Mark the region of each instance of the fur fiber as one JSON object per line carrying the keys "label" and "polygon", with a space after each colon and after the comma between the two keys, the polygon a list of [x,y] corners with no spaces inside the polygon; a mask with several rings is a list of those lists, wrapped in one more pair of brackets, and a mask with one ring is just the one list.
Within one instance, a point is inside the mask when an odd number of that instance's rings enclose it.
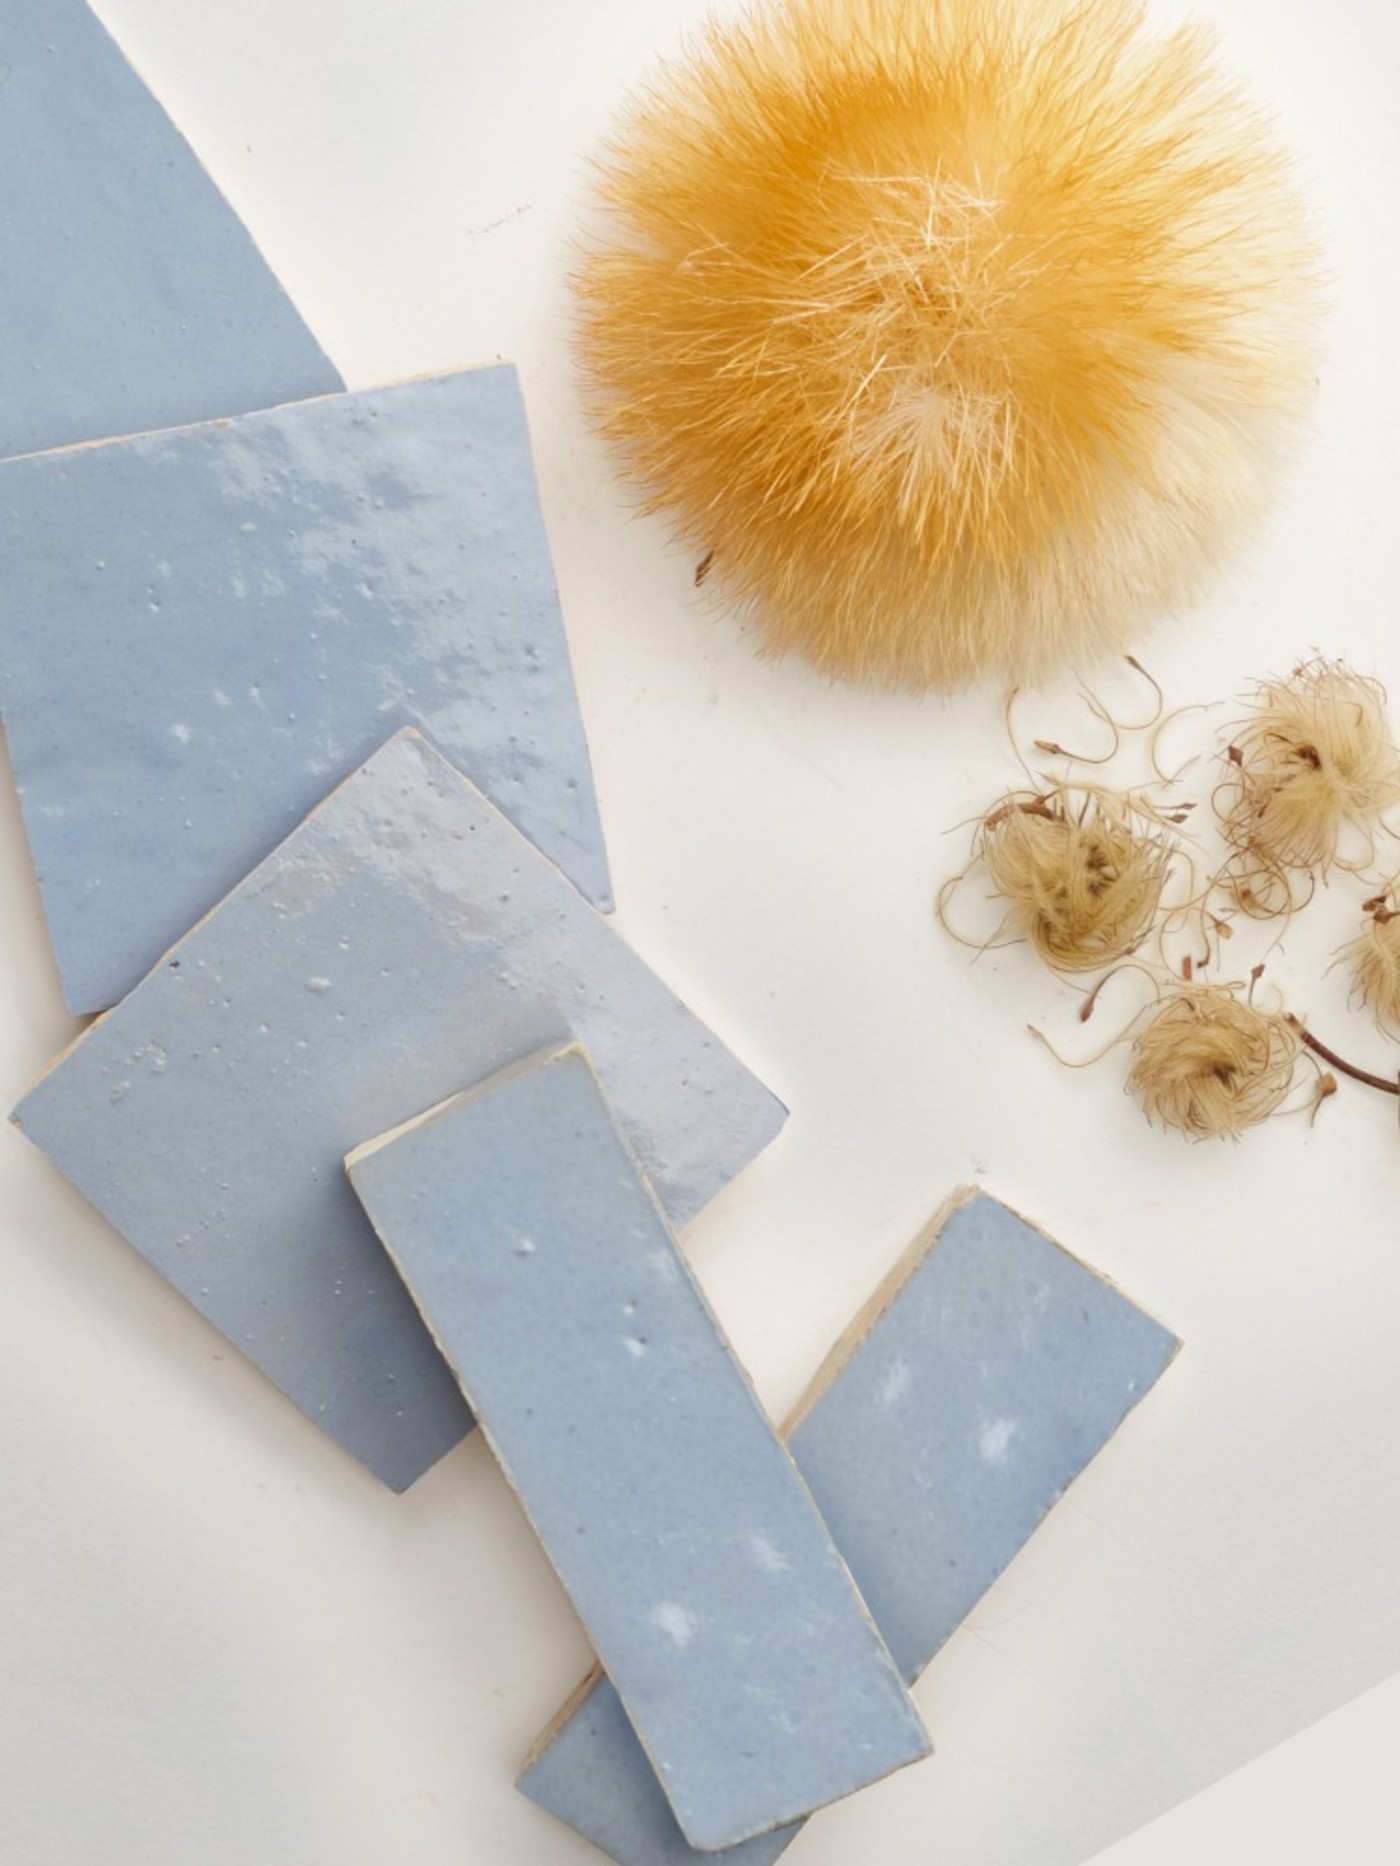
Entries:
{"label": "fur fiber", "polygon": [[1317,258],[1287,159],[1267,119],[1217,70],[1210,33],[1193,27],[1152,35],[1135,0],[765,0],[740,23],[716,24],[631,107],[599,167],[607,227],[586,249],[577,278],[580,360],[590,408],[631,482],[696,554],[713,553],[712,586],[756,620],[771,651],[799,650],[826,672],[891,685],[946,687],[993,674],[1032,680],[1115,649],[1149,616],[1187,601],[1212,563],[1268,501],[1281,449],[1312,388]]}

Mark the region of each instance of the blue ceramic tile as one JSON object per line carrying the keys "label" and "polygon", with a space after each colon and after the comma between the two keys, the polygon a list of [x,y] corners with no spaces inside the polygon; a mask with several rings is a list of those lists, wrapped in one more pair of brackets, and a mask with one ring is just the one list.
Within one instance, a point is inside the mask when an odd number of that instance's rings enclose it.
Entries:
{"label": "blue ceramic tile", "polygon": [[521,1057],[577,1036],[588,1043],[619,1114],[674,1220],[690,1217],[775,1134],[784,1116],[779,1105],[611,930],[553,865],[416,733],[402,733],[381,750],[194,930],[134,992],[75,1043],[13,1117],[131,1242],[309,1415],[396,1489],[411,1483],[471,1425],[461,1395],[351,1192],[341,1164],[349,1148]]}
{"label": "blue ceramic tile", "polygon": [[83,0],[6,0],[0,11],[0,175],[4,176],[0,236],[0,454],[9,455],[224,415],[334,391],[343,385],[226,201]]}
{"label": "blue ceramic tile", "polygon": [[855,1790],[928,1753],[927,1739],[892,1663],[806,1489],[727,1345],[611,1115],[583,1051],[574,1046],[516,1067],[349,1156],[350,1179],[448,1358],[596,1646],[684,1833],[697,1848],[725,1847]]}
{"label": "blue ceramic tile", "polygon": [[[1162,1373],[1179,1347],[1175,1339],[1105,1282],[992,1198],[976,1194],[926,1231],[822,1372],[789,1435],[789,1446],[906,1680],[913,1682],[1068,1486]],[[624,1866],[698,1866],[715,1855],[691,1849],[677,1825],[609,1680],[588,1680],[538,1745],[519,1782],[524,1793]],[[799,1823],[723,1853],[725,1866],[771,1866],[801,1829]]]}
{"label": "blue ceramic tile", "polygon": [[66,998],[75,1012],[103,1008],[131,988],[161,953],[399,725],[418,724],[596,903],[608,905],[608,880],[599,818],[514,369],[501,366],[265,411],[229,421],[0,464],[0,702]]}

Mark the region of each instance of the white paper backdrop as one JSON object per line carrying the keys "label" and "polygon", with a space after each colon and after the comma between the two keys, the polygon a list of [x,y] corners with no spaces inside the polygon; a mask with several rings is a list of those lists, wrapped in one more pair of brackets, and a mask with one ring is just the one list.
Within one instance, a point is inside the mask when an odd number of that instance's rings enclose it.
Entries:
{"label": "white paper backdrop", "polygon": [[[1316,1125],[1277,1123],[1233,1147],[1192,1147],[1146,1129],[1113,1063],[1071,1076],[1024,1034],[1073,1002],[1017,951],[970,960],[933,928],[929,900],[963,844],[948,833],[1009,781],[999,694],[921,700],[863,695],[757,659],[737,626],[706,613],[657,526],[630,518],[575,407],[563,278],[589,151],[626,88],[703,16],[685,0],[512,0],[100,0],[98,10],[206,162],[353,387],[503,357],[519,363],[614,868],[620,929],[792,1106],[787,1133],[686,1234],[689,1255],[773,1411],[785,1411],[850,1315],[951,1186],[972,1176],[1035,1218],[1185,1337],[1186,1353],[932,1667],[917,1692],[940,1754],[812,1822],[791,1857],[805,1866],[1071,1866],[1400,1667],[1400,1447],[1399,1139],[1393,1102],[1346,1086]],[[597,1855],[513,1793],[514,1767],[588,1661],[584,1638],[481,1442],[464,1444],[402,1500],[355,1469],[156,1278],[13,1131],[0,1138],[0,1856],[21,1866],[382,1866],[582,1866]],[[1314,432],[1274,522],[1195,614],[1168,622],[1140,650],[1174,702],[1223,697],[1315,646],[1400,686],[1396,629],[1400,285],[1394,225],[1400,18],[1388,0],[1212,0],[1233,63],[1279,112],[1304,161],[1328,236],[1335,302]],[[8,772],[0,786],[0,1100],[10,1107],[74,1028],[61,1006]],[[1395,1061],[1334,979],[1297,1001],[1389,1068]],[[1308,982],[1321,970],[1301,946],[1282,960]]]}

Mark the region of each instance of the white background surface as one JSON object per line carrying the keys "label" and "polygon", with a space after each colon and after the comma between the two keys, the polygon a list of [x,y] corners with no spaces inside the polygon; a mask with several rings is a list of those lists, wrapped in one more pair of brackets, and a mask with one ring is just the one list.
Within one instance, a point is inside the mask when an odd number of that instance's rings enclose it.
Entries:
{"label": "white background surface", "polygon": [[[917,1695],[940,1754],[811,1823],[793,1866],[1072,1866],[1400,1667],[1400,1239],[1400,1140],[1392,1101],[1346,1086],[1317,1123],[1277,1122],[1238,1146],[1194,1147],[1149,1130],[1121,1090],[1121,1061],[1069,1075],[1024,1034],[1028,1018],[1071,1029],[1073,997],[1015,950],[976,963],[933,928],[928,903],[966,842],[948,833],[1013,781],[996,694],[920,699],[865,695],[756,658],[736,625],[705,612],[658,526],[631,519],[577,413],[568,361],[567,249],[592,148],[621,95],[702,16],[687,0],[511,0],[100,0],[98,10],[197,149],[353,387],[505,356],[519,363],[626,935],[792,1106],[788,1131],[686,1234],[687,1250],[772,1410],[784,1413],[855,1308],[953,1184],[974,1177],[1046,1226],[1185,1338],[1187,1351],[926,1675]],[[482,1445],[473,1438],[400,1500],[351,1465],[147,1269],[16,1134],[0,1141],[0,1858],[17,1866],[581,1866],[598,1856],[512,1791],[522,1753],[588,1662],[582,1634]],[[1138,646],[1175,703],[1225,697],[1314,646],[1400,684],[1396,611],[1400,289],[1393,228],[1400,20],[1390,0],[1213,0],[1232,62],[1280,112],[1326,226],[1335,299],[1315,428],[1275,521],[1202,607]],[[8,775],[0,791],[0,1102],[12,1106],[68,1034]],[[1337,883],[1316,954],[1290,938],[1294,1004],[1374,1067],[1397,1059],[1315,960],[1350,933],[1361,889]],[[1069,685],[1030,726],[1070,730]],[[1161,1859],[1235,1860],[1200,1837]]]}
{"label": "white background surface", "polygon": [[1400,1730],[1400,1678],[1390,1679],[1100,1855],[1094,1866],[1223,1866],[1224,1862],[1266,1860],[1292,1866],[1321,1861],[1345,1862],[1345,1866],[1393,1866],[1397,1853],[1397,1817],[1393,1763]]}

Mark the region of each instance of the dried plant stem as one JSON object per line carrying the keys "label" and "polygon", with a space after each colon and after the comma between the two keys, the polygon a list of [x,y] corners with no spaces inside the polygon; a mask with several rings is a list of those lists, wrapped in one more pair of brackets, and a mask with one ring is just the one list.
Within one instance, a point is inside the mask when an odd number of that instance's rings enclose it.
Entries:
{"label": "dried plant stem", "polygon": [[1152,714],[1139,725],[1124,728],[1133,731],[1146,731],[1155,727],[1161,722],[1165,706],[1165,698],[1160,684],[1134,655],[1124,655],[1125,662],[1146,681],[1153,691],[1155,698],[1155,705]]}
{"label": "dried plant stem", "polygon": [[1351,1079],[1389,1094],[1400,1096],[1400,1074],[1392,1081],[1350,1064],[1317,1038],[1293,1014],[1287,1013],[1287,1020],[1297,1033],[1302,1043],[1322,1060]]}

